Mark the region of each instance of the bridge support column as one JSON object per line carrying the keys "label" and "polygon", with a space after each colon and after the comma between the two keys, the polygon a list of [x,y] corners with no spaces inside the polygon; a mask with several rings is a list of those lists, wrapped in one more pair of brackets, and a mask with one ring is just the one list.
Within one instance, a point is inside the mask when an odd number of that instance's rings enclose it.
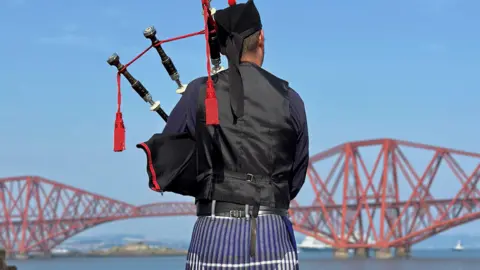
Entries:
{"label": "bridge support column", "polygon": [[375,255],[377,259],[388,259],[392,258],[392,254],[389,248],[383,248],[376,250]]}
{"label": "bridge support column", "polygon": [[335,249],[334,250],[334,258],[337,259],[345,259],[349,258],[349,256],[348,249],[344,248],[337,248]]}
{"label": "bridge support column", "polygon": [[28,254],[22,253],[18,253],[14,255],[14,258],[17,260],[25,260],[29,258]]}
{"label": "bridge support column", "polygon": [[409,258],[411,254],[410,246],[407,246],[403,247],[397,247],[395,251],[395,256],[399,258]]}
{"label": "bridge support column", "polygon": [[356,248],[354,254],[356,258],[368,258],[369,256],[369,249],[367,248]]}

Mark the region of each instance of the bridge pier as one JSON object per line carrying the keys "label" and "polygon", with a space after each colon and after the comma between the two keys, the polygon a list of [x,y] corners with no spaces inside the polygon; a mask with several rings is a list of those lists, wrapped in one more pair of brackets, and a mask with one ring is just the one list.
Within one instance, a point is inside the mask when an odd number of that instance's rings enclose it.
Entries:
{"label": "bridge pier", "polygon": [[29,258],[29,255],[24,253],[18,253],[13,256],[16,260],[25,260]]}
{"label": "bridge pier", "polygon": [[335,249],[334,250],[334,258],[337,259],[345,259],[349,258],[349,254],[348,249],[344,248],[337,248]]}
{"label": "bridge pier", "polygon": [[336,259],[347,259],[351,256],[348,253],[348,249],[344,248],[335,248],[333,251],[333,257]]}
{"label": "bridge pier", "polygon": [[410,246],[405,246],[403,247],[397,247],[395,250],[395,256],[399,258],[408,258],[412,255],[411,254]]}
{"label": "bridge pier", "polygon": [[375,251],[375,257],[378,259],[389,259],[393,257],[392,254],[392,253],[389,248],[380,248]]}
{"label": "bridge pier", "polygon": [[368,258],[369,256],[369,249],[367,248],[356,248],[354,251],[354,256],[357,258]]}

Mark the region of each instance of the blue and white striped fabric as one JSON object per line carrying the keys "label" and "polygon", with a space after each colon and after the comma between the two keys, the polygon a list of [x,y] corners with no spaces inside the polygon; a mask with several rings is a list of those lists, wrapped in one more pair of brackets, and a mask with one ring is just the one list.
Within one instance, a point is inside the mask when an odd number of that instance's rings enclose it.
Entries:
{"label": "blue and white striped fabric", "polygon": [[276,215],[262,215],[257,218],[256,256],[251,258],[249,253],[250,245],[250,220],[225,217],[199,217],[196,222],[194,227],[186,264],[186,270],[236,269],[263,270],[275,269],[288,270],[295,270],[299,269],[297,251],[291,222],[287,217],[283,217]]}

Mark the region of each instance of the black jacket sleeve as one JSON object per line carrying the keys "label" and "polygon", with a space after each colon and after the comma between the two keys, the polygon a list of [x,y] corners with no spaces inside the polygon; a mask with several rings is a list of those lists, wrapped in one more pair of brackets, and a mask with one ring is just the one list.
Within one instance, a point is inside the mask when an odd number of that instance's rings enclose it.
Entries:
{"label": "black jacket sleeve", "polygon": [[293,177],[290,184],[290,199],[293,200],[298,194],[305,182],[307,170],[309,163],[309,141],[308,126],[307,122],[306,113],[303,101],[299,95],[294,90],[290,90],[290,96],[291,114],[297,130],[296,150],[293,169]]}

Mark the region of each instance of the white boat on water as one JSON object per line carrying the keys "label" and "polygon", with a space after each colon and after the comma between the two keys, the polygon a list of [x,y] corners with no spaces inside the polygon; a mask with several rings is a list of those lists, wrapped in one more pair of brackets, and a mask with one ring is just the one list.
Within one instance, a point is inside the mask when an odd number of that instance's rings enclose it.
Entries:
{"label": "white boat on water", "polygon": [[63,248],[55,248],[51,250],[51,253],[54,254],[67,254],[71,252],[67,249]]}
{"label": "white boat on water", "polygon": [[304,251],[325,251],[332,250],[332,247],[310,236],[306,236],[306,237],[298,246],[299,250]]}
{"label": "white boat on water", "polygon": [[459,240],[456,245],[457,246],[453,247],[453,251],[463,251],[464,249],[463,245],[462,245],[460,240]]}
{"label": "white boat on water", "polygon": [[[299,251],[329,251],[333,250],[333,246],[324,243],[310,236],[306,236],[304,240],[299,244],[297,246]],[[360,237],[359,233],[355,233],[355,239],[354,237],[350,237],[350,241],[353,242]],[[376,243],[375,242],[371,236],[368,240],[367,238],[367,243],[372,244]],[[353,252],[353,249],[349,249],[348,252]],[[321,234],[319,234],[319,236],[324,236]]]}

